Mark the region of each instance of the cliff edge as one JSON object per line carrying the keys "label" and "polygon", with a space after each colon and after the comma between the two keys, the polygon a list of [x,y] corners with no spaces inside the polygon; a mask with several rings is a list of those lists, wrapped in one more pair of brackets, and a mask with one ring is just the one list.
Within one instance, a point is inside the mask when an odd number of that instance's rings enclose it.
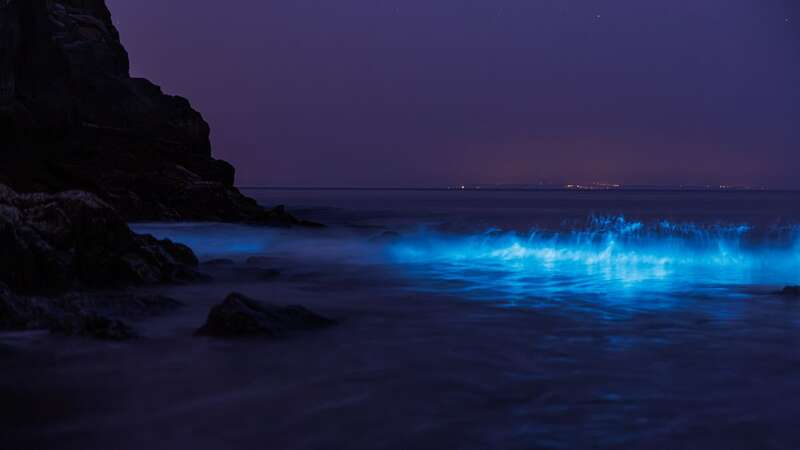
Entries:
{"label": "cliff edge", "polygon": [[254,222],[278,225],[302,224],[281,209],[265,210],[234,188],[234,168],[226,162],[212,158],[208,124],[185,98],[165,94],[149,80],[130,77],[128,56],[104,0],[0,0],[0,181],[21,192],[54,192],[79,189],[94,193],[117,209],[128,220],[209,220]]}

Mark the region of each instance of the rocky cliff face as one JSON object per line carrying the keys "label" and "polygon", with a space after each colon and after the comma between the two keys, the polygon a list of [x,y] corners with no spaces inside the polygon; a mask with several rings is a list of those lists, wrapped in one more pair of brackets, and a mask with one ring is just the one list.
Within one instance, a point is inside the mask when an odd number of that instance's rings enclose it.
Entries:
{"label": "rocky cliff face", "polygon": [[159,87],[144,79],[130,77],[128,57],[104,0],[0,0],[0,181],[20,191],[57,191],[79,189],[93,192],[112,205],[129,220],[206,220],[249,221],[278,224],[299,223],[280,211],[266,211],[234,188],[234,169],[227,163],[211,157],[208,125],[183,97],[164,95]]}

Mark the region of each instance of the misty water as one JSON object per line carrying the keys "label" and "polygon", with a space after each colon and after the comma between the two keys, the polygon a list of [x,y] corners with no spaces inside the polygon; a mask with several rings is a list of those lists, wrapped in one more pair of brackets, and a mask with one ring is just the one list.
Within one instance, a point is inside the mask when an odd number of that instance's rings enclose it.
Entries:
{"label": "misty water", "polygon": [[[134,230],[191,245],[202,261],[232,259],[234,264],[203,265],[214,280],[198,284],[153,288],[185,303],[177,313],[137,324],[143,338],[131,343],[107,344],[28,333],[2,337],[9,369],[0,388],[18,408],[2,420],[14,426],[16,440],[59,448],[279,448],[296,449],[327,448],[646,448],[795,449],[800,441],[795,425],[800,408],[800,301],[774,295],[782,286],[800,284],[800,194],[773,192],[610,192],[251,190],[245,192],[266,205],[287,204],[295,215],[329,225],[323,230],[278,229],[217,223],[133,224]],[[274,341],[221,341],[191,337],[211,307],[232,290],[275,303],[299,303],[342,322],[335,328]],[[266,278],[263,269],[281,272]]]}

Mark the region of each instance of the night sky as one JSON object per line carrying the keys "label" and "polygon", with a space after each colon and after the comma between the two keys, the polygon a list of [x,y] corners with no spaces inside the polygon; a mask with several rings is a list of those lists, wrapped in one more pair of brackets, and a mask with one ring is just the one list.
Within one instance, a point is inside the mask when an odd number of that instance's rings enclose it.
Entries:
{"label": "night sky", "polygon": [[215,156],[231,161],[238,169],[238,185],[306,186],[441,186],[464,183],[609,182],[632,184],[741,184],[800,188],[800,0],[366,0],[108,0],[132,61],[132,72],[162,85],[166,92],[187,96],[211,124]]}

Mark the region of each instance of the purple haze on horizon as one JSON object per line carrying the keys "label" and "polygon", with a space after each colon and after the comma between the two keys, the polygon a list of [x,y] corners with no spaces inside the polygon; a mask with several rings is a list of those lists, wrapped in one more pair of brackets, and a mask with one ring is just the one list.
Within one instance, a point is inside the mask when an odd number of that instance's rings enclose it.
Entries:
{"label": "purple haze on horizon", "polygon": [[169,92],[186,96],[211,124],[215,156],[235,164],[240,185],[323,186],[441,186],[461,183],[614,182],[629,184],[732,184],[800,188],[800,3],[792,0],[699,0],[690,2],[625,0],[270,0],[233,0],[226,2],[199,0],[108,0],[114,20],[131,55],[133,75],[148,77]]}

